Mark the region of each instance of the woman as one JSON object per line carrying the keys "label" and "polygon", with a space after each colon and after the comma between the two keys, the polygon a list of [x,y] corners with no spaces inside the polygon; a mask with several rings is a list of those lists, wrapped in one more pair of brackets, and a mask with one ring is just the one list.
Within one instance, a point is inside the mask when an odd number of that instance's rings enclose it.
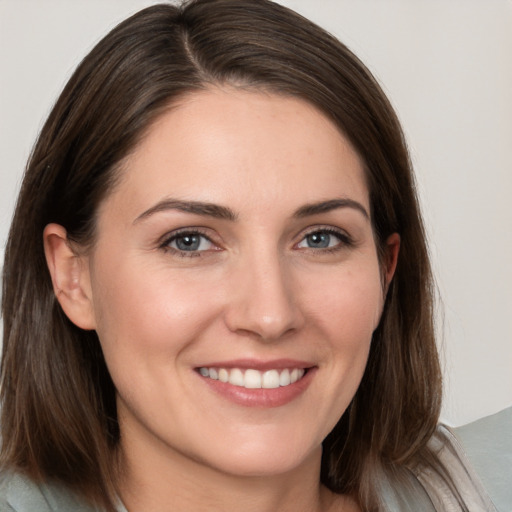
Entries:
{"label": "woman", "polygon": [[176,7],[162,4],[146,9],[119,25],[92,50],[69,81],[42,130],[26,172],[7,246],[3,288],[4,350],[2,362],[2,461],[5,469],[2,510],[22,510],[49,505],[49,511],[93,507],[103,510],[423,510],[432,510],[432,502],[494,510],[476,479],[456,480],[465,470],[448,432],[436,430],[441,396],[439,366],[432,327],[432,283],[424,236],[407,151],[396,116],[373,77],[347,48],[311,23],[281,6],[262,0],[198,0]]}

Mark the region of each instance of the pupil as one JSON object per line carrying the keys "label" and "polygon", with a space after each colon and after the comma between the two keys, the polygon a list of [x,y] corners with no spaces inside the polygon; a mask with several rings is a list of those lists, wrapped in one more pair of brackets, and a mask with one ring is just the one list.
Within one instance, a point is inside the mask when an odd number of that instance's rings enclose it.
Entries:
{"label": "pupil", "polygon": [[330,235],[327,233],[315,233],[308,236],[308,243],[310,247],[321,248],[325,248],[329,246],[330,239]]}
{"label": "pupil", "polygon": [[196,235],[185,235],[177,238],[176,243],[178,249],[186,251],[197,250],[200,244],[200,237]]}

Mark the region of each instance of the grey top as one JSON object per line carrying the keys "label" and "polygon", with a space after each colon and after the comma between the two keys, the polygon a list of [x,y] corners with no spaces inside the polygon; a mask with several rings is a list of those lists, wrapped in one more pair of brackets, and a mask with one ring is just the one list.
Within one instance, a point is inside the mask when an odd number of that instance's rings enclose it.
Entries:
{"label": "grey top", "polygon": [[[441,425],[430,443],[447,472],[444,476],[427,466],[418,466],[410,473],[410,480],[397,487],[382,481],[380,490],[383,498],[382,512],[512,512],[512,407],[499,413],[452,431],[447,427]],[[0,512],[102,512],[85,504],[66,489],[52,484],[37,485],[22,475],[4,472],[0,478]],[[118,508],[118,512],[128,512],[121,503]]]}
{"label": "grey top", "polygon": [[470,462],[480,477],[483,484],[493,501],[498,511],[503,512],[512,512],[512,406],[498,413],[479,420],[454,430],[462,445]]}

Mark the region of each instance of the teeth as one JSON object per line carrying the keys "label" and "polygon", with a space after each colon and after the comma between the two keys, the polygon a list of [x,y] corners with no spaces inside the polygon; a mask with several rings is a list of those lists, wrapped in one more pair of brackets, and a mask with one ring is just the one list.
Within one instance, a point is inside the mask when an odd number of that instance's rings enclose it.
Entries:
{"label": "teeth", "polygon": [[271,371],[267,371],[263,374],[262,381],[262,387],[268,389],[277,388],[281,385],[280,384],[279,374],[277,370],[269,370]]}
{"label": "teeth", "polygon": [[237,386],[244,387],[244,373],[239,369],[236,368],[229,371],[229,377],[228,382],[233,385]]}
{"label": "teeth", "polygon": [[290,378],[290,372],[288,369],[284,369],[279,376],[279,385],[282,386],[286,386],[290,384],[291,383]]}
{"label": "teeth", "polygon": [[244,388],[255,389],[262,387],[262,376],[261,372],[251,369],[245,370],[244,381]]}
{"label": "teeth", "polygon": [[228,382],[232,385],[249,389],[260,389],[258,388],[271,389],[287,386],[296,382],[304,376],[305,372],[304,368],[296,368],[279,370],[275,369],[262,372],[255,369],[242,370],[238,368],[226,369],[227,368],[200,367],[199,372],[202,376],[223,382]]}

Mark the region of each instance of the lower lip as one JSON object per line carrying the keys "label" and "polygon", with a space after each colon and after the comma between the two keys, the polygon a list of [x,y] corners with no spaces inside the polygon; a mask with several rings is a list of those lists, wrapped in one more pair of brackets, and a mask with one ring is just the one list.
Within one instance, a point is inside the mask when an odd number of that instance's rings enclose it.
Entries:
{"label": "lower lip", "polygon": [[293,401],[305,392],[312,380],[316,372],[316,368],[310,368],[301,379],[294,383],[287,386],[269,389],[262,388],[256,389],[248,389],[244,387],[236,386],[217,380],[202,376],[198,374],[199,378],[214,391],[230,401],[243,406],[250,407],[271,408],[283,406]]}

